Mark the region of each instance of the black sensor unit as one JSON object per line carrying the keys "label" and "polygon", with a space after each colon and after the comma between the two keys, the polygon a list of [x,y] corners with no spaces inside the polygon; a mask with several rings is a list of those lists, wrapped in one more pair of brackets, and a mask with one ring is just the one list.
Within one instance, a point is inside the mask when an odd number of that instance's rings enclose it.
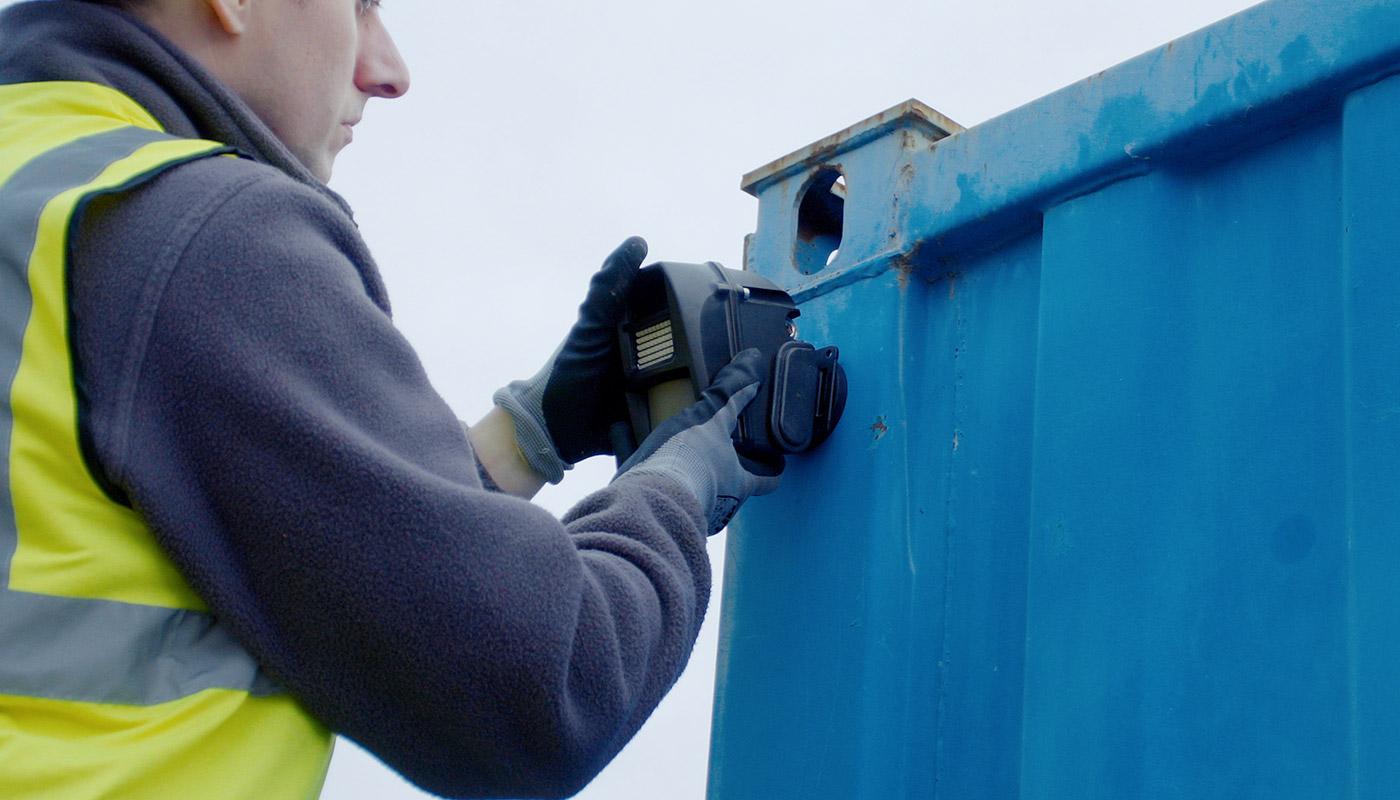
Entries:
{"label": "black sensor unit", "polygon": [[739,454],[759,461],[808,450],[823,442],[838,423],[846,401],[846,380],[836,346],[822,348],[797,340],[793,321],[800,313],[790,296],[776,285],[760,277],[711,262],[704,264],[661,262],[643,268],[633,284],[619,329],[632,441],[614,444],[622,462],[657,425],[697,400],[700,393],[736,354],[752,347],[761,350],[768,370],[758,395],[741,416],[734,436]]}

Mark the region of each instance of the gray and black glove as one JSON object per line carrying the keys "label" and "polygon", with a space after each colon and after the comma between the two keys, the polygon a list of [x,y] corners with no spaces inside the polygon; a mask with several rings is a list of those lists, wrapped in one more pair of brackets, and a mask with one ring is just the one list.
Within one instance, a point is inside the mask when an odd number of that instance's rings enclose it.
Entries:
{"label": "gray and black glove", "polygon": [[741,353],[719,372],[712,384],[696,403],[658,426],[643,442],[637,451],[620,467],[614,481],[627,475],[658,474],[674,478],[697,495],[711,535],[723,528],[747,497],[770,493],[777,488],[783,465],[781,459],[771,464],[759,464],[740,459],[732,438],[740,414],[758,393],[762,356],[758,349],[750,349]]}
{"label": "gray and black glove", "polygon": [[531,468],[551,483],[559,483],[565,470],[589,456],[613,453],[609,429],[626,420],[624,382],[617,330],[626,296],[648,250],[645,240],[631,236],[612,253],[592,279],[577,320],[558,349],[539,372],[527,380],[515,381],[494,393],[493,402],[511,415],[515,425],[517,443]]}

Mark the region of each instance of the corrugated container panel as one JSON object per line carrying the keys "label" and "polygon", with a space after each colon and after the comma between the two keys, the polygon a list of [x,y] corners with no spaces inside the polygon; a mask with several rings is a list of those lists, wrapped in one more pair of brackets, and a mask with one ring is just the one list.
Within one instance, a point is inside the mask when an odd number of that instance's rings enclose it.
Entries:
{"label": "corrugated container panel", "polygon": [[[709,791],[711,798],[1400,798],[1400,248],[1400,76],[1400,2],[1274,0],[966,132],[919,103],[907,103],[746,177],[761,206],[745,265],[787,287],[800,302],[802,338],[840,346],[852,389],[843,425],[818,453],[790,460],[782,492],[750,502],[731,529]],[[802,203],[841,174],[844,203]]]}

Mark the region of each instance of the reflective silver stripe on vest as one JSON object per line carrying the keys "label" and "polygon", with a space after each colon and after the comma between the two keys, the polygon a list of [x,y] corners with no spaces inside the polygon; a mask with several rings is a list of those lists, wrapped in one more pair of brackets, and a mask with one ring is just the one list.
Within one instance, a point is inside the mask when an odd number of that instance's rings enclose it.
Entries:
{"label": "reflective silver stripe on vest", "polygon": [[207,613],[98,600],[59,597],[8,590],[10,567],[18,542],[11,487],[9,458],[14,420],[9,401],[22,353],[22,342],[32,308],[27,272],[43,210],[59,194],[94,181],[106,168],[149,144],[173,138],[155,131],[129,127],[87,137],[43,154],[19,169],[0,189],[0,390],[5,391],[0,402],[0,588],[0,629],[0,694],[126,705],[151,705],[175,700],[209,688],[235,689],[262,695],[279,691],[229,633]]}
{"label": "reflective silver stripe on vest", "polygon": [[144,706],[176,700],[210,688],[243,689],[262,688],[259,694],[272,693],[255,662],[209,614],[99,600],[85,600],[0,590],[0,693],[32,697]]}

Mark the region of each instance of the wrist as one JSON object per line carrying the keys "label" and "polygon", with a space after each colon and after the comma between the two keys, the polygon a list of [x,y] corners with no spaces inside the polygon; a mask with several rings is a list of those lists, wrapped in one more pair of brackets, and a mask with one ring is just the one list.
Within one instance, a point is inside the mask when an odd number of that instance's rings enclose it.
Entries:
{"label": "wrist", "polygon": [[494,407],[477,423],[469,428],[468,434],[478,459],[492,479],[505,493],[527,499],[532,498],[548,480],[533,467],[517,442],[516,424],[511,414],[499,407]]}
{"label": "wrist", "polygon": [[541,408],[542,381],[537,377],[525,382],[517,381],[497,391],[492,398],[497,410],[507,416],[511,422],[511,438],[516,448],[532,470],[549,483],[558,483],[571,466],[560,457],[545,422]]}

